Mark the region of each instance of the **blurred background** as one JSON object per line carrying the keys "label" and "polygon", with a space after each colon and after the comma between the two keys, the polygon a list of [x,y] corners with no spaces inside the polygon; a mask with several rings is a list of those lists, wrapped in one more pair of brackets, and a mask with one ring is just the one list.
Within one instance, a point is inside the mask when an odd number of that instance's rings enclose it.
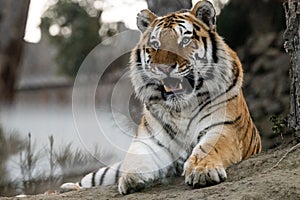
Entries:
{"label": "blurred background", "polygon": [[[129,40],[116,40],[115,35],[131,30],[136,30],[136,14],[147,7],[159,15],[185,8],[190,9],[197,0],[76,0],[24,0],[20,1],[0,0],[0,155],[0,196],[11,196],[19,194],[31,194],[42,193],[50,189],[57,189],[63,181],[76,181],[84,174],[103,165],[99,160],[110,163],[119,156],[98,133],[99,129],[92,126],[87,105],[87,98],[84,92],[78,93],[76,108],[80,116],[85,116],[80,121],[83,131],[78,131],[72,108],[72,94],[76,77],[84,60],[88,57],[89,61],[84,63],[86,70],[84,78],[86,83],[93,79],[95,72],[102,71],[102,77],[96,77],[98,84],[94,93],[94,107],[99,120],[107,125],[105,130],[112,130],[119,125],[111,111],[115,109],[120,113],[119,120],[124,132],[129,133],[128,137],[113,135],[110,140],[120,139],[125,143],[124,148],[130,140],[130,134],[134,134],[133,130],[126,126],[128,117],[134,121],[133,127],[138,124],[142,105],[134,98],[127,75],[130,50],[138,40],[140,34],[136,31],[131,32]],[[276,147],[289,135],[282,134],[282,128],[289,110],[289,56],[284,52],[282,35],[285,28],[284,12],[281,0],[213,0],[219,15],[217,19],[217,30],[224,39],[238,54],[243,64],[245,74],[243,90],[253,118],[262,135],[264,150]],[[112,107],[112,96],[117,84],[122,86],[126,89],[118,92],[119,97]],[[128,102],[124,103],[121,96],[128,96]],[[96,46],[97,52],[89,54]],[[109,65],[103,64],[113,60]]]}

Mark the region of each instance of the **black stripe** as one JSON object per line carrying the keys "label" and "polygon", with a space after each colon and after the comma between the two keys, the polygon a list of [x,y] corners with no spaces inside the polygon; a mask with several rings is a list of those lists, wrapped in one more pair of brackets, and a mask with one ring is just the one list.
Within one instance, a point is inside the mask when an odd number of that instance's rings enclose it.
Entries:
{"label": "black stripe", "polygon": [[[177,18],[182,19],[186,19],[182,16],[177,16]],[[181,11],[183,11],[182,9]]]}
{"label": "black stripe", "polygon": [[206,55],[207,49],[207,38],[205,37],[201,37],[202,41],[204,45],[205,53]]}
{"label": "black stripe", "polygon": [[195,59],[197,60],[201,60],[201,59],[198,53],[195,53]]}
{"label": "black stripe", "polygon": [[[155,111],[151,110],[153,111],[150,111],[152,115],[158,122],[159,123],[163,126],[164,130],[166,130],[167,134],[169,135],[171,139],[179,145],[180,145],[180,142],[182,145],[182,142],[181,142],[175,137],[177,134],[176,130],[175,132],[174,130],[170,124],[163,123],[161,118],[157,116]],[[149,104],[148,107],[147,109],[147,103],[146,106],[147,110],[149,110]],[[176,109],[176,112],[180,112],[180,111]],[[176,126],[176,124],[172,124],[174,125],[175,128]]]}
{"label": "black stripe", "polygon": [[197,93],[197,97],[201,97],[206,96],[210,94],[209,92],[199,92],[201,93]]}
{"label": "black stripe", "polygon": [[183,28],[186,28],[184,25],[180,24],[177,25]]}
{"label": "black stripe", "polygon": [[156,154],[156,153],[152,147],[148,144],[140,140],[135,140],[134,142],[142,143],[143,144],[148,147],[151,151],[152,152]]}
{"label": "black stripe", "polygon": [[207,133],[204,131],[200,131],[197,137],[197,142],[198,144],[200,140],[202,136],[203,136]]}
{"label": "black stripe", "polygon": [[[163,86],[158,85],[154,83],[147,83],[147,84],[141,87],[137,93],[139,93],[137,94],[144,92],[142,91],[150,87],[154,87],[152,89],[156,91],[162,91],[163,90]],[[143,77],[144,79],[146,78],[144,77]],[[147,79],[149,78],[148,76]]]}
{"label": "black stripe", "polygon": [[162,21],[158,23],[157,26],[161,26],[164,22]]}
{"label": "black stripe", "polygon": [[233,64],[232,71],[233,69],[234,78],[232,84],[228,87],[226,91],[218,96],[218,97],[226,93],[232,89],[236,84],[238,80],[239,70],[239,69],[236,62],[232,61],[232,66]]}
{"label": "black stripe", "polygon": [[81,187],[82,187],[82,185],[81,181],[77,184]]}
{"label": "black stripe", "polygon": [[121,163],[120,163],[116,171],[115,179],[115,183],[118,183],[119,178],[120,174]]}
{"label": "black stripe", "polygon": [[150,48],[146,48],[144,44],[143,48],[146,52],[146,53],[150,54]]}
{"label": "black stripe", "polygon": [[162,99],[161,96],[151,96],[147,99],[150,101],[157,101]]}
{"label": "black stripe", "polygon": [[141,74],[141,78],[142,78],[144,82],[148,82],[149,78],[147,75],[143,74]]}
{"label": "black stripe", "polygon": [[97,172],[93,172],[92,175],[91,184],[93,188],[96,184],[95,183],[95,176]]}
{"label": "black stripe", "polygon": [[[194,112],[199,108],[198,112],[191,118],[194,119],[203,109],[204,108],[213,101],[210,99],[210,96],[207,97],[202,101],[201,102],[198,107],[197,107],[192,111]],[[213,100],[215,100],[214,98]]]}
{"label": "black stripe", "polygon": [[214,62],[216,63],[218,62],[217,49],[217,45],[216,38],[214,33],[210,31],[209,33],[210,41],[211,39],[212,49],[212,54]]}
{"label": "black stripe", "polygon": [[246,139],[248,131],[250,127],[251,122],[250,124],[250,122],[251,120],[249,116],[248,115],[248,120],[246,130],[244,134],[242,142],[243,141]]}
{"label": "black stripe", "polygon": [[[207,97],[206,100],[203,100],[207,102],[205,102],[201,103],[199,107],[196,108],[199,108],[198,112],[193,116],[189,122],[189,123],[185,132],[188,133],[190,126],[192,122],[204,108],[205,107],[210,103],[211,103],[211,101],[209,97]],[[202,104],[202,107],[201,105]]]}
{"label": "black stripe", "polygon": [[204,154],[208,154],[207,153],[200,144],[199,148]]}
{"label": "black stripe", "polygon": [[213,149],[218,155],[218,150],[217,149],[214,145],[207,143],[207,145],[209,145],[212,149],[213,147]]}
{"label": "black stripe", "polygon": [[250,141],[246,154],[244,154],[243,158],[244,160],[245,156],[246,158],[252,146],[252,143],[256,135],[256,133],[255,129],[256,131],[255,127],[253,127],[252,132],[251,140]]}
{"label": "black stripe", "polygon": [[[203,85],[204,79],[203,78],[199,78],[198,81],[197,86],[196,84],[195,90],[199,90]],[[197,97],[200,97],[198,95],[200,94],[198,92]]]}
{"label": "black stripe", "polygon": [[227,103],[232,100],[236,98],[237,98],[238,95],[234,95],[234,96],[221,102],[220,102],[209,107],[208,109],[210,109],[219,105],[224,104],[222,103]]}
{"label": "black stripe", "polygon": [[257,137],[256,140],[257,140],[256,143],[258,146],[258,148],[257,148],[255,153],[253,154],[256,154],[260,152],[261,150],[261,141],[259,137]]}
{"label": "black stripe", "polygon": [[174,22],[176,22],[180,24],[183,23],[185,23],[185,21],[181,20],[174,20]]}
{"label": "black stripe", "polygon": [[141,50],[140,49],[136,49],[136,63],[141,63],[141,58],[140,54]]}
{"label": "black stripe", "polygon": [[[201,103],[202,105],[198,111],[191,119],[187,127],[186,131],[187,133],[189,129],[192,122],[198,115],[206,106],[214,101],[220,97],[225,94],[233,88],[236,84],[238,79],[239,69],[236,65],[238,64],[236,62],[232,62],[233,66],[234,64],[233,68],[236,67],[235,73],[234,75],[235,77],[231,85],[228,87],[226,91],[220,94],[213,99],[212,100],[208,97],[205,101],[207,101],[203,103],[205,104]],[[196,110],[198,108],[197,106]],[[194,110],[193,111],[194,113]]]}
{"label": "black stripe", "polygon": [[148,83],[145,85],[145,89],[146,88],[154,86],[159,86],[155,83]]}
{"label": "black stripe", "polygon": [[183,33],[185,34],[192,34],[192,32],[188,30]]}
{"label": "black stripe", "polygon": [[164,123],[163,122],[163,127],[166,131],[168,135],[169,135],[171,139],[174,139],[177,133],[175,132],[170,124]]}
{"label": "black stripe", "polygon": [[138,64],[137,66],[136,64],[137,70],[138,71],[144,71],[144,67],[143,69],[142,65]]}
{"label": "black stripe", "polygon": [[216,109],[209,113],[203,116],[199,121],[200,122],[211,115],[215,112],[219,110],[220,109],[222,108],[217,108],[219,109]]}
{"label": "black stripe", "polygon": [[149,125],[148,121],[147,121],[145,116],[142,117],[144,118],[142,118],[144,123],[143,126],[149,131],[147,132],[151,132],[150,128],[149,130]]}
{"label": "black stripe", "polygon": [[[159,91],[162,89],[158,87],[160,86],[154,83],[147,83],[147,84],[143,86],[139,89],[138,93],[141,93],[142,91],[143,90],[149,88],[147,87],[152,87],[156,86],[156,88],[152,88],[153,90],[157,90]],[[139,76],[143,79],[144,82],[148,82],[152,80],[150,79],[149,78],[149,77],[143,74]]]}
{"label": "black stripe", "polygon": [[104,171],[101,176],[99,185],[102,185],[106,174],[109,169],[109,167],[107,167]]}
{"label": "black stripe", "polygon": [[233,120],[220,122],[213,124],[207,127],[203,130],[201,131],[205,131],[205,132],[210,129],[217,126],[224,125],[232,125],[236,123],[241,117],[241,115],[238,116],[238,117]]}
{"label": "black stripe", "polygon": [[[257,146],[258,146],[258,144],[256,140],[255,145],[253,149],[252,154],[256,154],[256,151],[257,151]],[[257,139],[256,139],[257,140]]]}
{"label": "black stripe", "polygon": [[228,91],[234,87],[238,79],[239,71],[240,73],[237,62],[233,61],[232,62],[232,70],[234,75],[234,79],[232,85],[226,90]]}
{"label": "black stripe", "polygon": [[200,38],[199,37],[197,34],[198,33],[194,30],[196,29],[193,29],[193,36],[198,42]]}
{"label": "black stripe", "polygon": [[213,146],[212,147],[215,151],[218,155],[219,153],[216,147],[212,145],[209,146]]}
{"label": "black stripe", "polygon": [[195,77],[192,71],[190,73],[185,76],[185,80],[187,80],[189,85],[190,85],[191,88],[194,88],[195,86]]}
{"label": "black stripe", "polygon": [[170,155],[173,161],[174,157],[174,156],[170,149],[163,145],[160,141],[153,137],[154,138],[150,138],[153,139],[156,144],[161,147],[165,149],[166,151],[167,149],[167,151]]}
{"label": "black stripe", "polygon": [[201,29],[198,25],[194,24],[194,28],[198,31],[202,30]]}
{"label": "black stripe", "polygon": [[159,117],[154,113],[156,112],[151,112],[152,116],[159,122],[160,122],[164,129],[164,131],[165,129],[168,135],[169,135],[171,139],[174,139],[177,133],[177,132],[174,131],[171,125],[167,123],[163,123],[160,117]]}

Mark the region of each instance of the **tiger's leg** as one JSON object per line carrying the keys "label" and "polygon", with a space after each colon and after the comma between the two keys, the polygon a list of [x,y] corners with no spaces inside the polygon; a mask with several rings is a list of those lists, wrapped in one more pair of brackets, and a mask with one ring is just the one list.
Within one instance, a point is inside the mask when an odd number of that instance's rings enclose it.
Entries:
{"label": "tiger's leg", "polygon": [[121,173],[120,174],[121,161],[110,166],[104,167],[94,172],[88,174],[83,177],[80,182],[74,183],[65,183],[59,187],[63,190],[78,190],[84,188],[91,188],[91,187],[103,185],[103,186],[115,184],[117,183]]}
{"label": "tiger's leg", "polygon": [[184,165],[184,171],[185,181],[187,184],[196,188],[212,185],[219,183],[225,180],[227,176],[225,169],[228,166],[241,160],[242,158],[242,153],[236,135],[229,132],[216,132],[207,132],[194,148],[190,156]]}
{"label": "tiger's leg", "polygon": [[[194,148],[190,156],[184,165],[184,171],[183,173],[185,177],[185,183],[195,188],[202,187],[219,183],[227,179],[227,175],[225,169],[228,165],[227,161],[228,162],[236,162],[241,159],[237,149],[233,148],[233,144],[228,142],[231,146],[226,147],[226,142],[225,138],[220,138],[217,142],[212,139],[208,140],[204,142],[199,142]],[[231,150],[227,149],[230,148]]]}
{"label": "tiger's leg", "polygon": [[121,168],[122,174],[119,180],[119,192],[124,195],[137,191],[150,186],[158,182],[169,174],[173,172],[173,161],[170,152],[159,144],[155,142],[153,138],[143,139],[138,138],[133,141],[125,158]]}
{"label": "tiger's leg", "polygon": [[254,125],[253,125],[248,127],[244,135],[236,133],[236,130],[232,130],[224,128],[223,132],[216,132],[218,133],[211,132],[206,134],[202,140],[195,146],[192,153],[184,165],[185,182],[190,185],[196,188],[201,187],[212,185],[219,183],[223,181],[227,178],[225,168],[231,165],[249,157],[254,154],[261,152],[261,140],[258,132]]}

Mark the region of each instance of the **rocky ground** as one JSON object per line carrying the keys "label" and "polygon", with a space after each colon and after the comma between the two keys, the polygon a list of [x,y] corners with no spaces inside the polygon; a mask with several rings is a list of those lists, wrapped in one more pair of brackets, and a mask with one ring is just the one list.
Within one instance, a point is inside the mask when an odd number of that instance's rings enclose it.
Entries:
{"label": "rocky ground", "polygon": [[138,199],[185,199],[210,199],[215,200],[219,199],[242,200],[260,200],[265,199],[284,200],[288,199],[293,200],[300,199],[300,144],[296,145],[291,143],[263,153],[241,162],[229,168],[227,171],[229,177],[227,181],[218,185],[200,189],[192,189],[184,184],[183,178],[181,177],[170,180],[168,184],[159,185],[153,188],[148,188],[143,191],[125,196],[120,195],[117,191],[117,186],[104,187],[100,187],[78,191],[69,192],[61,194],[39,195],[22,198],[0,198],[2,200],[18,199],[31,200],[48,200],[65,199],[63,200],[82,199],[90,200],[97,199],[121,199],[125,200]]}

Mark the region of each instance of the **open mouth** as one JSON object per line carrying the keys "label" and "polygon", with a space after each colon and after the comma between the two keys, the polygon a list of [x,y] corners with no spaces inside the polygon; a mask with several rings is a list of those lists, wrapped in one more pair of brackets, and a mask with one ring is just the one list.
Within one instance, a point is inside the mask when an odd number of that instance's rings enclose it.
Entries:
{"label": "open mouth", "polygon": [[176,97],[192,93],[195,83],[191,75],[187,78],[188,77],[178,77],[180,78],[174,77],[168,77],[161,80],[160,81],[162,85],[162,91],[161,89],[163,99],[166,100],[170,98],[176,98]]}
{"label": "open mouth", "polygon": [[164,89],[166,93],[176,93],[183,92],[183,87],[182,83],[183,85],[182,79],[170,77],[166,77],[168,78],[164,78],[161,82],[163,85]]}

